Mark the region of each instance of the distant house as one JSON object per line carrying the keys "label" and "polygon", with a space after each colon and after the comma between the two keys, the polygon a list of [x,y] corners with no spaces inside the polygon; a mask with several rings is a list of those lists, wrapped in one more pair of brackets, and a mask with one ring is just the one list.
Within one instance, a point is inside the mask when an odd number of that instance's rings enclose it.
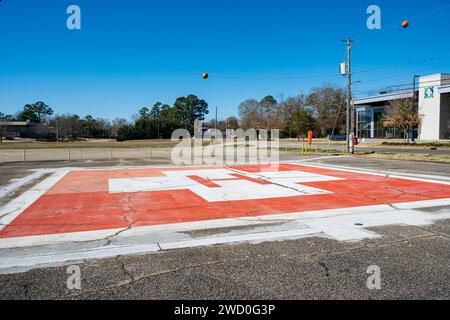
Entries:
{"label": "distant house", "polygon": [[39,124],[28,121],[0,121],[0,135],[8,139],[12,140],[16,138],[39,138],[43,137],[47,135],[49,130],[47,124]]}
{"label": "distant house", "polygon": [[31,122],[27,121],[0,121],[0,134],[8,139],[14,139],[17,137],[26,137],[30,134],[31,128],[33,125]]}

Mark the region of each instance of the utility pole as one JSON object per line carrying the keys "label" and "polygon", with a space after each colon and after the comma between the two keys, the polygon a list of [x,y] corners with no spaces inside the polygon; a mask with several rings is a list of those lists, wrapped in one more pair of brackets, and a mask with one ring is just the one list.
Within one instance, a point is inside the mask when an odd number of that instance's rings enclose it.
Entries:
{"label": "utility pole", "polygon": [[300,106],[298,103],[297,108],[297,138],[299,142],[300,140],[300,120],[301,122],[300,117]]}
{"label": "utility pole", "polygon": [[[418,112],[418,93],[416,93],[416,79],[420,79],[420,75],[414,75],[413,80],[413,104],[414,112]],[[413,128],[412,133],[412,140],[414,143],[415,139],[415,128]]]}
{"label": "utility pole", "polygon": [[350,140],[353,135],[353,127],[351,119],[351,106],[352,98],[351,83],[352,79],[351,74],[351,50],[353,41],[350,37],[341,41],[348,43],[347,44],[347,62],[346,66],[347,82],[347,102],[346,125],[346,134],[347,148],[347,152],[353,151],[353,141]]}
{"label": "utility pole", "polygon": [[158,133],[158,138],[156,139],[160,140],[161,139],[160,132],[160,125],[161,123],[160,118],[160,114],[158,114],[158,130],[157,135]]}
{"label": "utility pole", "polygon": [[56,141],[58,144],[59,140],[59,121],[58,114],[55,119],[56,121]]}
{"label": "utility pole", "polygon": [[216,106],[215,111],[215,131],[217,131],[218,125],[218,109]]}

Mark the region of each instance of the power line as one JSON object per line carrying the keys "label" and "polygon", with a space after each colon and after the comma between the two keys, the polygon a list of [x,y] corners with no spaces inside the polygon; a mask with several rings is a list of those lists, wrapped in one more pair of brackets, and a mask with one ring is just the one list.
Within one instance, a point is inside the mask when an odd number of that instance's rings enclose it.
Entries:
{"label": "power line", "polygon": [[407,66],[411,65],[424,63],[441,60],[450,59],[450,54],[448,55],[434,57],[421,60],[410,61],[410,62],[392,65],[381,67],[377,67],[369,69],[361,70],[355,72],[352,74],[357,74],[371,72],[380,70],[384,70],[394,68]]}
{"label": "power line", "polygon": [[[404,84],[398,84],[386,86],[387,87],[401,87],[410,86],[411,84],[412,83],[408,83]],[[432,83],[438,81],[436,80],[430,80],[426,81],[422,81],[421,83]],[[450,85],[450,79],[448,80],[443,80],[443,82],[449,82]]]}
{"label": "power line", "polygon": [[241,80],[296,80],[307,79],[318,78],[331,77],[335,77],[339,74],[335,73],[333,74],[314,75],[298,76],[290,76],[282,77],[284,76],[264,77],[238,77],[216,76],[210,76],[210,78],[216,79],[220,79]]}
{"label": "power line", "polygon": [[[447,4],[438,8],[435,8],[431,10],[409,17],[409,21],[414,22],[415,25],[422,23],[436,17],[444,16],[450,13],[450,5]],[[374,35],[379,35],[380,33],[384,33],[393,29],[401,29],[401,21],[388,24],[387,27],[383,27],[380,31],[373,31],[366,33],[361,36],[356,38],[358,41]]]}
{"label": "power line", "polygon": [[[387,93],[404,92],[408,92],[414,89],[424,89],[430,87],[430,85],[421,85],[423,84],[430,83],[434,83],[438,80],[434,80],[430,81],[427,81],[421,82],[419,86],[415,86],[414,88],[412,84],[396,85],[390,86],[377,90],[376,89],[372,90],[358,91],[354,91],[354,93],[363,94],[369,94],[373,92],[379,92],[386,91]],[[444,82],[439,86],[446,85],[450,85],[450,80],[444,80]]]}
{"label": "power line", "polygon": [[403,76],[410,76],[412,73],[417,74],[432,70],[438,69],[442,69],[444,67],[442,66],[435,66],[437,67],[428,68],[419,70],[412,72],[398,74],[386,77],[371,80],[365,81],[367,80],[360,80],[359,82],[363,84],[371,83],[375,82],[384,81],[388,79],[391,79]]}

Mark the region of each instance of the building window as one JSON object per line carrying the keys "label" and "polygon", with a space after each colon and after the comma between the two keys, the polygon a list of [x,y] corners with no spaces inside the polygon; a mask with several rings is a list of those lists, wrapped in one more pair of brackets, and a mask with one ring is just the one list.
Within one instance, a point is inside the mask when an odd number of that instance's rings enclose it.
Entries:
{"label": "building window", "polygon": [[384,126],[385,116],[385,114],[383,110],[376,110],[374,113],[374,121],[375,127],[374,134],[374,138],[380,139],[384,139],[386,136],[386,130]]}
{"label": "building window", "polygon": [[359,138],[371,138],[371,131],[372,121],[371,123],[372,112],[369,110],[358,110],[357,113],[358,124],[357,127],[357,134]]}

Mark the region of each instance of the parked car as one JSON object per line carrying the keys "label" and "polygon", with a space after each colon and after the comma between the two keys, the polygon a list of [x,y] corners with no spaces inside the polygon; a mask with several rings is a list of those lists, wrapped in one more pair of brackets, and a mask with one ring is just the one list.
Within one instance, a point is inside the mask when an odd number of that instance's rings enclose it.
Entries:
{"label": "parked car", "polygon": [[332,135],[334,136],[329,136],[329,140],[332,141],[346,141],[347,139],[345,135]]}

